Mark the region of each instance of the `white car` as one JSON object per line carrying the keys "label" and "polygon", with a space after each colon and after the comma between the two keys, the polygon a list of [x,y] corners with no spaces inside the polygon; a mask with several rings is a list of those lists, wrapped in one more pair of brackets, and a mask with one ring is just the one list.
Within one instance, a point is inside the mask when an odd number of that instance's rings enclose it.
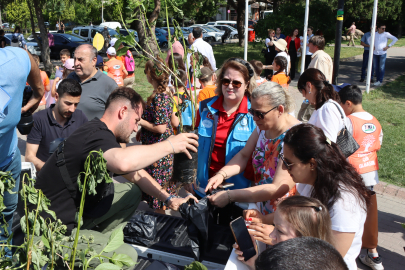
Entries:
{"label": "white car", "polygon": [[220,30],[225,31],[227,29],[231,30],[230,38],[233,39],[238,38],[238,33],[237,29],[234,28],[228,25],[215,25],[215,29],[216,28]]}
{"label": "white car", "polygon": [[100,27],[108,26],[106,27],[116,30],[117,27],[121,29],[122,27],[120,23],[118,22],[104,22],[100,24]]}
{"label": "white car", "polygon": [[205,35],[204,40],[208,42],[220,42],[222,37],[223,33],[215,31],[211,29],[207,28],[204,27],[206,26],[195,25],[193,25],[188,28],[191,28],[200,27]]}

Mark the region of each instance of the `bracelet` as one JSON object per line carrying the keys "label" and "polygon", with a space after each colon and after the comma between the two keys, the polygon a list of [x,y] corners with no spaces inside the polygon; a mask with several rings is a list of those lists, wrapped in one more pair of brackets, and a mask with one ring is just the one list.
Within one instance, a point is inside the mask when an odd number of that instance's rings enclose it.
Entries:
{"label": "bracelet", "polygon": [[[225,171],[221,170],[220,170],[215,174],[221,174],[219,175],[223,176],[223,180],[224,180],[228,177]],[[221,172],[225,173],[223,174],[219,172]]]}
{"label": "bracelet", "polygon": [[168,206],[169,201],[173,198],[177,198],[176,197],[175,195],[169,195],[169,198],[168,196],[164,202],[164,204]]}
{"label": "bracelet", "polygon": [[230,190],[226,190],[228,196],[229,204],[233,203],[232,202],[231,197],[229,191]]}
{"label": "bracelet", "polygon": [[170,144],[173,150],[173,154],[175,154],[175,151],[173,146],[169,139],[167,139],[167,140]]}

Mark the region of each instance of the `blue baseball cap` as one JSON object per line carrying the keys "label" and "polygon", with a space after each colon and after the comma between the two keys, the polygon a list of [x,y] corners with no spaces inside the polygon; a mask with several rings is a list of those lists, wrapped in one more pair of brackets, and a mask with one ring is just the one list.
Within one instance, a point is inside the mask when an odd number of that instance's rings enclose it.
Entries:
{"label": "blue baseball cap", "polygon": [[99,55],[97,55],[97,60],[96,67],[103,67],[104,63],[104,62],[103,58]]}
{"label": "blue baseball cap", "polygon": [[346,83],[341,83],[343,84],[334,85],[332,84],[333,87],[336,92],[338,92],[345,87],[350,85],[352,84]]}

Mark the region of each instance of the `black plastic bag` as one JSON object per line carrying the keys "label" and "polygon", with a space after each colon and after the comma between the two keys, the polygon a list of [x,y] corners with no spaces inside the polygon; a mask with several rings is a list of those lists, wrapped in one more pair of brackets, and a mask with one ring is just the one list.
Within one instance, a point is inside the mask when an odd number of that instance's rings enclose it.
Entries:
{"label": "black plastic bag", "polygon": [[149,247],[158,241],[155,239],[157,234],[157,230],[156,226],[157,221],[157,217],[143,213],[134,215],[124,228],[124,239],[126,243],[137,244]]}

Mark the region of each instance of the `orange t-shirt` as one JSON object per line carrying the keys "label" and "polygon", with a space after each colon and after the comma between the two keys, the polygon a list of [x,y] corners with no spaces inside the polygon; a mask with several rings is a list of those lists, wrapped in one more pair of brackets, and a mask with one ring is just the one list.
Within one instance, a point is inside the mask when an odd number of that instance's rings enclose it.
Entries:
{"label": "orange t-shirt", "polygon": [[[116,56],[116,59],[122,61],[122,62],[125,68],[125,56]],[[128,76],[125,78],[130,78],[135,76],[135,72],[131,74],[128,73]]]}
{"label": "orange t-shirt", "polygon": [[288,85],[289,77],[283,72],[273,75],[271,81],[275,82],[279,84],[283,87],[284,87],[288,88],[289,84]]}
{"label": "orange t-shirt", "polygon": [[111,59],[104,64],[107,65],[108,68],[107,75],[112,78],[116,82],[118,86],[124,86],[123,80],[124,74],[123,69],[124,71],[124,65],[121,60],[115,59]]}
{"label": "orange t-shirt", "polygon": [[46,85],[47,87],[50,83],[50,81],[48,77],[46,72],[44,71],[40,71],[41,79],[44,86],[45,91],[43,96],[39,105],[46,105],[45,94],[45,92],[49,92],[46,89]]}
{"label": "orange t-shirt", "polygon": [[204,100],[212,97],[216,96],[215,91],[216,87],[217,89],[216,85],[208,85],[204,87],[199,93],[197,101],[199,103]]}

